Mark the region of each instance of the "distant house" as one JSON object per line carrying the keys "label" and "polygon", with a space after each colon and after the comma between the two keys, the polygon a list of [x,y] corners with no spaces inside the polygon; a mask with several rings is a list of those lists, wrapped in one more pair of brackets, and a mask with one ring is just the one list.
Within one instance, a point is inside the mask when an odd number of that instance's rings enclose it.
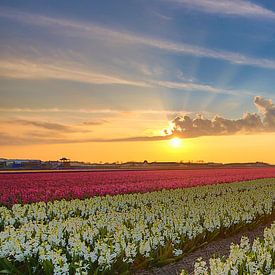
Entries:
{"label": "distant house", "polygon": [[39,160],[23,159],[24,160],[18,159],[20,160],[14,160],[14,162],[12,166],[12,168],[19,168],[30,169],[39,168],[41,164],[41,161]]}
{"label": "distant house", "polygon": [[0,159],[0,168],[4,168],[21,169],[39,169],[41,166],[41,160],[23,159]]}

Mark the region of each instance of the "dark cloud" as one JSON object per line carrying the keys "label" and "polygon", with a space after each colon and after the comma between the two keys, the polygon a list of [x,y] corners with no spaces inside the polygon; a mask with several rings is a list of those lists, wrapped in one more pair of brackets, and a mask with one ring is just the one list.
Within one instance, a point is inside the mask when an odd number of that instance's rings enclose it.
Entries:
{"label": "dark cloud", "polygon": [[[173,125],[172,134],[173,135],[189,138],[202,136],[221,135],[228,135],[240,133],[244,133],[249,134],[254,133],[275,131],[275,106],[272,102],[272,100],[268,100],[262,97],[258,96],[254,98],[254,103],[260,112],[260,114],[256,113],[245,113],[242,118],[234,120],[224,118],[220,116],[216,116],[210,120],[198,114],[194,119],[187,115],[183,116],[178,116],[172,120]],[[167,129],[165,133],[168,133]]]}
{"label": "dark cloud", "polygon": [[71,126],[61,124],[57,123],[48,122],[44,121],[35,121],[20,119],[16,119],[8,121],[8,123],[11,123],[23,125],[29,125],[37,127],[42,128],[49,130],[63,132],[74,132],[74,131]]}
{"label": "dark cloud", "polygon": [[90,125],[88,126],[92,125],[90,126],[95,125],[101,125],[107,123],[108,123],[108,121],[103,119],[101,120],[97,120],[87,121],[83,122],[83,125]]}
{"label": "dark cloud", "polygon": [[[90,130],[85,129],[76,127],[71,125],[67,125],[58,123],[43,121],[37,121],[21,119],[10,119],[12,120],[4,121],[0,121],[3,123],[16,124],[21,125],[32,126],[44,129],[61,133],[69,133],[86,132],[90,132]],[[42,132],[41,135],[43,134]]]}
{"label": "dark cloud", "polygon": [[38,136],[34,135],[26,134],[19,136],[4,133],[0,133],[0,145],[4,146],[4,145],[8,146],[9,145],[23,145],[46,144],[57,144],[74,143],[103,142],[122,142],[145,141],[155,141],[164,140],[168,139],[168,136],[145,136],[133,137],[117,138],[109,139],[91,138],[71,139],[73,138],[56,137],[52,138],[52,137],[44,135],[45,136]]}
{"label": "dark cloud", "polygon": [[[22,125],[31,125],[36,127],[43,128],[48,130],[66,133],[79,132],[91,132],[86,129],[77,128],[71,125],[67,125],[63,124],[50,122],[44,121],[35,121],[20,119],[16,119],[8,121],[8,123],[14,123]],[[101,125],[109,122],[106,120],[102,119],[100,120],[96,120],[86,121],[82,123],[82,125],[90,126]],[[81,126],[81,124],[80,125],[77,126]]]}
{"label": "dark cloud", "polygon": [[124,142],[141,141],[155,141],[166,140],[172,137],[172,135],[167,135],[163,136],[146,136],[128,137],[123,138],[105,139],[92,139],[89,141],[98,142]]}

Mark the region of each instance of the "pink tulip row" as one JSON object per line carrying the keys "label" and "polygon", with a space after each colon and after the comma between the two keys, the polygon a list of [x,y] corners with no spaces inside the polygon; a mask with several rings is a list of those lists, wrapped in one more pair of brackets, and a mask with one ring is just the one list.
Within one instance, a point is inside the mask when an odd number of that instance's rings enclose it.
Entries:
{"label": "pink tulip row", "polygon": [[84,198],[98,195],[102,196],[108,194],[112,195],[128,193],[143,192],[147,192],[164,189],[183,188],[193,186],[212,184],[250,180],[262,178],[275,178],[275,168],[255,168],[253,169],[210,169],[188,170],[169,170],[139,171],[122,171],[74,172],[27,173],[9,174],[0,174],[0,204],[11,205],[17,203],[23,203],[43,201],[49,201],[63,199]]}

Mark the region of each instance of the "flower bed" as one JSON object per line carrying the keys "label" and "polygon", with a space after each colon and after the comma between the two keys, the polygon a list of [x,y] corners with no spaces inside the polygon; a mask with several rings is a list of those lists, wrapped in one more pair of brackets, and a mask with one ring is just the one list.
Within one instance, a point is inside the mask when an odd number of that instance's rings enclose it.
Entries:
{"label": "flower bed", "polygon": [[192,170],[130,171],[98,172],[66,172],[34,173],[0,174],[0,203],[7,205],[11,205],[15,203],[23,203],[59,200],[63,198],[68,199],[85,198],[100,195],[104,195],[108,194],[112,195],[128,193],[145,192],[149,192],[164,189],[184,188],[193,186],[241,181],[275,177],[275,168],[255,168],[253,169],[208,169]]}

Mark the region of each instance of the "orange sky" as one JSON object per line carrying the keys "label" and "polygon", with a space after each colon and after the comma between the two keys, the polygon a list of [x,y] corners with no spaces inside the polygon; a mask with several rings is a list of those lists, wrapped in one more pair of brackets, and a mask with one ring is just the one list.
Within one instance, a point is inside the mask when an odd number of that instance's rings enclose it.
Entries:
{"label": "orange sky", "polygon": [[133,142],[116,142],[98,143],[100,142],[63,144],[37,145],[7,146],[1,146],[1,156],[9,158],[31,158],[47,160],[56,160],[63,156],[69,157],[74,160],[111,162],[116,161],[142,161],[146,159],[149,161],[188,161],[190,160],[195,161],[199,160],[221,162],[236,162],[263,161],[271,163],[275,163],[275,148],[274,146],[275,134],[263,134],[261,135],[242,135],[226,136],[204,137],[183,140],[181,147],[174,147],[167,141]]}
{"label": "orange sky", "polygon": [[[45,4],[30,0],[29,5],[22,1],[0,3],[1,34],[0,49],[0,158],[32,158],[46,160],[56,160],[63,156],[75,160],[96,162],[131,161],[195,161],[236,162],[259,161],[275,163],[274,139],[275,135],[275,80],[274,76],[275,62],[274,39],[273,35],[275,12],[271,4],[265,7],[261,1],[253,1],[253,10],[249,2],[242,1],[241,9],[238,1],[230,1],[230,6],[218,1],[124,1],[108,1],[108,5],[96,0],[83,2],[64,0]],[[173,147],[167,140],[176,136],[185,138],[181,146]]]}

